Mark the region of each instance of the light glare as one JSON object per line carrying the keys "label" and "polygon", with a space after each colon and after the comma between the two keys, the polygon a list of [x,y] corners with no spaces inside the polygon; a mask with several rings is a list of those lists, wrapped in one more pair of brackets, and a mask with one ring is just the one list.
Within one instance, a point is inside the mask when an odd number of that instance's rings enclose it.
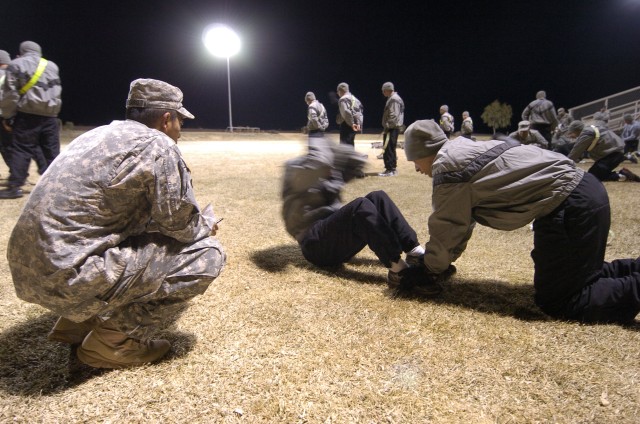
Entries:
{"label": "light glare", "polygon": [[215,25],[206,29],[203,38],[203,42],[208,51],[215,56],[223,58],[228,58],[238,53],[241,46],[240,38],[233,30],[226,26],[222,25]]}

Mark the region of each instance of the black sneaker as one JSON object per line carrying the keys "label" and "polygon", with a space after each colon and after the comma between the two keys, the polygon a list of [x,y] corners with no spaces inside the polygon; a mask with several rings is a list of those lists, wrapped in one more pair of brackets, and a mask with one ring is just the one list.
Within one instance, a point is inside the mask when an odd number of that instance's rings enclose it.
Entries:
{"label": "black sneaker", "polygon": [[637,175],[628,169],[626,168],[622,168],[619,172],[619,174],[623,175],[627,180],[627,181],[640,182],[640,176]]}
{"label": "black sneaker", "polygon": [[4,190],[0,190],[0,199],[14,199],[23,197],[23,192],[21,188],[15,187],[10,187]]}

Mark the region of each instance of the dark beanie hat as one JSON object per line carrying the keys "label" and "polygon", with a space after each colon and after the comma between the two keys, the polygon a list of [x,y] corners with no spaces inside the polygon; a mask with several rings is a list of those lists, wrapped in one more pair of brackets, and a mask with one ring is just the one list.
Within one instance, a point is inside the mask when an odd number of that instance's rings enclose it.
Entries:
{"label": "dark beanie hat", "polygon": [[41,56],[42,52],[40,45],[35,42],[31,41],[25,41],[20,44],[19,50],[20,54],[20,55],[24,55],[29,52],[34,53],[40,54]]}
{"label": "dark beanie hat", "polygon": [[606,122],[606,117],[604,113],[600,112],[596,112],[593,116],[593,118],[595,121]]}
{"label": "dark beanie hat", "polygon": [[394,91],[394,84],[391,82],[385,82],[382,86],[382,90],[389,90]]}
{"label": "dark beanie hat", "polygon": [[580,120],[574,120],[569,124],[567,132],[570,133],[574,133],[578,132],[578,133],[582,131],[584,127],[584,123]]}
{"label": "dark beanie hat", "polygon": [[404,149],[408,161],[412,161],[430,156],[435,155],[448,139],[438,124],[433,120],[419,120],[410,125],[405,131],[404,135],[405,139]]}
{"label": "dark beanie hat", "polygon": [[11,60],[9,53],[4,50],[0,50],[0,65],[10,64]]}

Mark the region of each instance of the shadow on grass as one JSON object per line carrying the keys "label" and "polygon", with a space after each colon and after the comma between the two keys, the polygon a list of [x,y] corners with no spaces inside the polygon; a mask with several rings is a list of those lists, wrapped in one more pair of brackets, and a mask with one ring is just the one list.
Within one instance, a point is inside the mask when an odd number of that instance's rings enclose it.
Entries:
{"label": "shadow on grass", "polygon": [[[297,244],[286,244],[255,251],[251,255],[251,259],[257,267],[268,272],[277,273],[285,272],[289,265],[323,275],[333,276],[344,279],[366,284],[379,284],[386,283],[384,279],[381,279],[379,274],[361,271],[349,268],[343,265],[331,267],[318,267],[308,262],[303,256]],[[346,265],[363,266],[374,266],[383,267],[377,259],[353,257]]]}
{"label": "shadow on grass", "polygon": [[[555,319],[541,311],[534,302],[534,289],[532,285],[514,285],[493,280],[461,280],[454,278],[451,283],[447,284],[443,293],[438,298],[428,299],[416,297],[406,297],[411,300],[458,306],[484,313],[508,316],[525,321],[554,321]],[[365,284],[385,284],[385,280],[380,275],[342,266],[330,268],[319,268],[307,262],[296,244],[286,244],[253,252],[251,256],[252,261],[260,268],[268,272],[279,273],[285,272],[289,265],[324,275],[342,278]],[[358,267],[383,267],[377,259],[354,257],[346,264]],[[622,327],[635,331],[640,331],[640,323],[636,323]],[[393,291],[387,290],[388,296],[394,296]]]}
{"label": "shadow on grass", "polygon": [[470,280],[462,281],[455,279],[452,283],[448,284],[441,296],[433,300],[435,303],[455,305],[485,313],[509,316],[526,321],[548,321],[553,320],[534,304],[534,289],[532,285],[515,285],[489,280]]}
{"label": "shadow on grass", "polygon": [[[458,306],[484,313],[501,315],[515,318],[524,321],[559,321],[566,322],[566,320],[557,319],[547,315],[534,304],[534,289],[532,285],[514,285],[493,280],[473,280],[461,281],[454,278],[451,282],[447,283],[443,292],[440,296],[429,299],[412,296],[401,297],[411,300],[438,304]],[[629,324],[613,324],[632,331],[640,332],[640,322],[636,321]],[[576,324],[585,325],[603,325],[596,323],[579,323],[573,320]],[[388,291],[389,296],[394,296],[394,292]]]}
{"label": "shadow on grass", "polygon": [[[112,371],[93,368],[78,362],[75,352],[76,346],[48,341],[46,337],[58,317],[50,312],[9,328],[0,334],[0,391],[13,395],[32,396],[52,395],[77,386],[91,379]],[[190,334],[164,330],[161,336],[171,342],[172,348],[168,355],[162,361],[169,360],[183,356],[190,351],[195,343],[195,337]]]}

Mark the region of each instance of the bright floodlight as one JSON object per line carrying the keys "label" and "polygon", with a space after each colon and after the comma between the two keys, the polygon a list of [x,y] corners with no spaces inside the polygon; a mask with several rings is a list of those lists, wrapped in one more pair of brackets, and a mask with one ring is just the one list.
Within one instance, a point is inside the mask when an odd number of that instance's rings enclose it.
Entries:
{"label": "bright floodlight", "polygon": [[203,37],[203,42],[210,53],[218,57],[228,58],[238,53],[240,49],[241,45],[240,39],[234,31],[228,27],[223,25],[214,25],[207,29]]}
{"label": "bright floodlight", "polygon": [[205,29],[203,36],[203,42],[210,53],[217,57],[226,58],[227,62],[228,104],[229,102],[229,130],[233,132],[232,110],[231,103],[230,60],[229,58],[239,52],[241,43],[237,34],[231,29],[224,25],[216,24]]}

